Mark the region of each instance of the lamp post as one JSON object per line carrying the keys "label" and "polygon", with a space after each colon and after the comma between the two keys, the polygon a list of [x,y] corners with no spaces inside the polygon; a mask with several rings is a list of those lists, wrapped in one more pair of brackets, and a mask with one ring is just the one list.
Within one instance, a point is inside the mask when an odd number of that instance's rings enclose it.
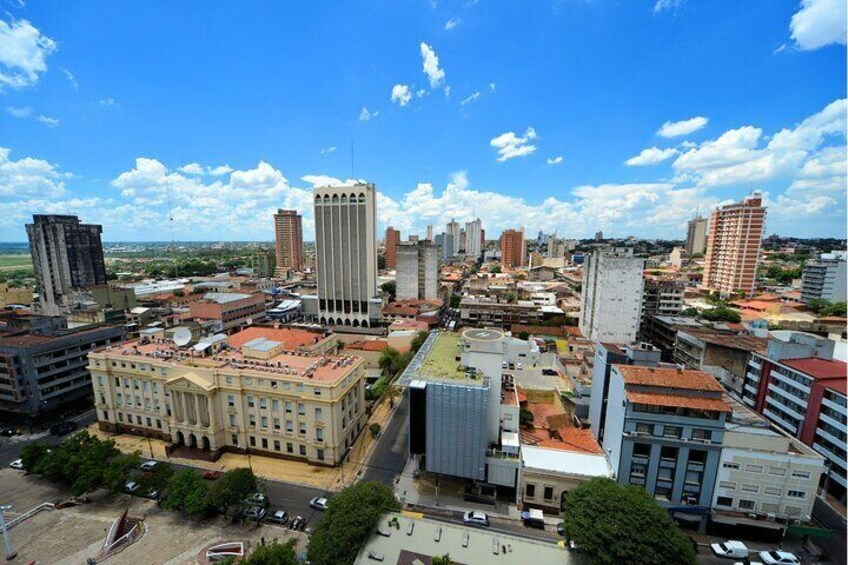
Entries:
{"label": "lamp post", "polygon": [[17,552],[14,550],[3,513],[4,511],[13,509],[13,505],[6,505],[4,506],[0,506],[0,528],[4,537],[6,560],[12,560],[17,556]]}

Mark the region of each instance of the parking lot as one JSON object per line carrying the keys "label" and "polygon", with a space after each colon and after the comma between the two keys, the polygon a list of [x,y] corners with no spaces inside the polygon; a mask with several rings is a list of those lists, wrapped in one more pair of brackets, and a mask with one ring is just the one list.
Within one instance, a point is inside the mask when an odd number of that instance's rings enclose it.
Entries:
{"label": "parking lot", "polygon": [[[242,540],[254,544],[277,539],[282,542],[292,538],[296,539],[299,552],[306,549],[306,536],[302,533],[290,531],[286,528],[269,524],[232,524],[230,520],[222,518],[198,522],[185,519],[178,514],[159,508],[154,501],[126,495],[101,492],[91,496],[89,503],[60,510],[40,512],[10,530],[14,546],[18,553],[18,562],[27,562],[77,565],[97,555],[109,527],[116,517],[127,507],[130,515],[144,520],[146,532],[140,540],[120,553],[109,557],[108,562],[118,564],[172,564],[195,563],[197,554],[211,543],[234,540]],[[37,477],[33,477],[7,468],[0,471],[0,503],[14,503],[15,514],[6,514],[11,517],[44,502],[58,502],[67,498],[67,494]]]}

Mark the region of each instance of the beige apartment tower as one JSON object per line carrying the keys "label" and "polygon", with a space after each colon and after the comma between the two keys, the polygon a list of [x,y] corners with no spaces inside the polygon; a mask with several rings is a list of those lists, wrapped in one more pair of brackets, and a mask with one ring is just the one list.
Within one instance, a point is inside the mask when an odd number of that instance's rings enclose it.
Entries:
{"label": "beige apartment tower", "polygon": [[314,200],[318,297],[318,319],[321,324],[369,327],[378,322],[381,315],[380,301],[377,294],[376,189],[373,184],[358,184],[347,186],[314,188]]}
{"label": "beige apartment tower", "polygon": [[686,245],[686,250],[689,255],[698,254],[704,254],[706,249],[708,222],[706,218],[697,216],[688,222],[687,238]]}
{"label": "beige apartment tower", "polygon": [[276,245],[275,249],[276,257],[276,263],[275,276],[284,277],[291,271],[303,271],[304,266],[303,253],[302,216],[295,210],[287,210],[279,209],[274,216]]}
{"label": "beige apartment tower", "polygon": [[740,202],[720,207],[714,210],[710,218],[707,239],[703,284],[707,289],[719,291],[723,296],[742,291],[747,297],[753,294],[766,211],[760,193],[756,193]]}

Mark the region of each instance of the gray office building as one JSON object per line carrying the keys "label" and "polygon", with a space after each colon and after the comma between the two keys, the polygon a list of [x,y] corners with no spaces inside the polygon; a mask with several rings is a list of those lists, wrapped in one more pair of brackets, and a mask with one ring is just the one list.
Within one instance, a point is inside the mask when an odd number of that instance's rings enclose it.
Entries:
{"label": "gray office building", "polygon": [[831,302],[838,302],[846,300],[846,257],[846,252],[832,252],[834,253],[821,254],[819,258],[807,261],[803,270],[802,277],[801,300],[806,303],[816,299],[827,300]]}
{"label": "gray office building", "polygon": [[27,224],[26,227],[37,285],[41,313],[49,315],[61,315],[71,304],[74,291],[107,284],[106,273],[101,240],[102,226],[94,224],[81,224],[77,216],[65,215],[33,215],[33,224]]}
{"label": "gray office building", "polygon": [[421,299],[430,300],[438,298],[438,275],[439,251],[437,247],[425,240],[416,242],[404,242],[397,245],[396,286],[396,296],[397,300]]}

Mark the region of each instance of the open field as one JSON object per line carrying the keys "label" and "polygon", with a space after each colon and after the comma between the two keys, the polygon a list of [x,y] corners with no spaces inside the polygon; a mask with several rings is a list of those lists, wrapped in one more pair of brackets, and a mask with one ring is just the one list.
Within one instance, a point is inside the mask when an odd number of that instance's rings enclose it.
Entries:
{"label": "open field", "polygon": [[32,270],[32,263],[30,255],[14,254],[0,254],[0,271]]}

